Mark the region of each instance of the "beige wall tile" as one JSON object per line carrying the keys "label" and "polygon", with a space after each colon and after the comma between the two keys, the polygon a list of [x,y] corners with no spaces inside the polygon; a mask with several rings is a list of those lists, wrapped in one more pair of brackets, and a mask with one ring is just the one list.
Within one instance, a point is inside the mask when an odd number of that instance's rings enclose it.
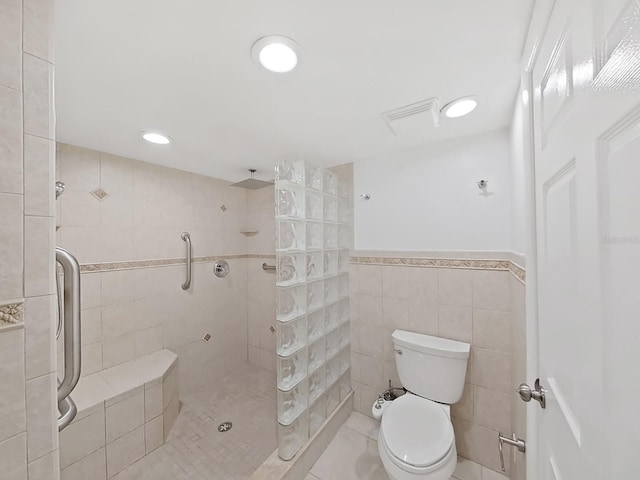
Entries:
{"label": "beige wall tile", "polygon": [[93,195],[85,191],[65,190],[65,192],[58,200],[61,206],[61,224],[65,227],[97,227],[101,224],[100,209],[100,203]]}
{"label": "beige wall tile", "polygon": [[25,236],[24,253],[24,288],[26,297],[55,294],[55,269],[54,228],[53,217],[35,217],[25,216],[24,221]]}
{"label": "beige wall tile", "polygon": [[103,339],[111,339],[135,332],[134,307],[133,302],[124,302],[104,305],[102,308],[102,335]]}
{"label": "beige wall tile", "polygon": [[46,61],[28,54],[24,54],[23,59],[24,91],[24,133],[50,139],[55,139],[55,123],[53,103],[53,65]]}
{"label": "beige wall tile", "polygon": [[385,388],[384,369],[384,363],[382,359],[366,356],[360,356],[360,373],[361,383],[380,391]]}
{"label": "beige wall tile", "polygon": [[383,328],[375,326],[362,325],[358,328],[359,332],[359,345],[360,353],[371,356],[379,356],[384,347],[386,330]]}
{"label": "beige wall tile", "polygon": [[22,433],[0,442],[0,451],[2,454],[0,457],[0,472],[2,472],[3,480],[25,480],[27,476],[26,438],[26,433]]}
{"label": "beige wall tile", "polygon": [[145,400],[143,388],[139,392],[115,404],[111,405],[106,408],[106,441],[108,444],[112,442],[144,424]]}
{"label": "beige wall tile", "polygon": [[83,273],[81,276],[81,306],[83,309],[101,306],[101,273]]}
{"label": "beige wall tile", "polygon": [[104,410],[100,409],[97,413],[88,416],[79,420],[75,420],[70,425],[60,432],[59,445],[60,443],[60,465],[62,469],[80,460],[89,454],[105,446],[105,419]]}
{"label": "beige wall tile", "polygon": [[22,59],[22,1],[18,0],[8,0],[3,2],[3,6],[0,16],[0,85],[6,86],[18,91],[22,89],[22,77],[21,73]]}
{"label": "beige wall tile", "polygon": [[107,480],[106,467],[106,448],[102,447],[94,452],[82,458],[82,459],[66,468],[62,469],[60,478],[63,480]]}
{"label": "beige wall tile", "polygon": [[472,369],[472,383],[475,385],[498,391],[509,395],[513,389],[511,383],[511,355],[509,354],[473,347],[471,353],[473,358]]}
{"label": "beige wall tile", "polygon": [[163,387],[161,383],[150,386],[145,386],[144,400],[145,404],[145,422],[149,422],[156,417],[162,414],[164,408],[162,392],[163,394]]}
{"label": "beige wall tile", "polygon": [[[23,193],[23,164],[22,155],[23,151],[22,120],[22,96],[20,92],[12,89],[0,86],[0,108],[3,113],[0,119],[0,151],[2,158],[0,165],[0,193]],[[5,19],[0,13],[0,30]],[[0,64],[2,64],[2,57],[7,53],[3,51],[0,55]],[[0,82],[2,77],[2,71],[5,66],[0,66]],[[14,2],[7,2],[6,6]],[[4,37],[4,30],[0,35]]]}
{"label": "beige wall tile", "polygon": [[451,405],[451,412],[452,416],[471,422],[474,422],[474,387],[467,382],[464,387],[462,398],[455,404]]}
{"label": "beige wall tile", "polygon": [[386,266],[381,267],[382,277],[382,296],[389,298],[405,299],[409,297],[409,273],[412,268],[410,267]]}
{"label": "beige wall tile", "polygon": [[0,298],[9,300],[23,297],[23,203],[21,195],[5,194],[0,193],[0,223],[3,227],[0,231],[0,257],[3,261],[0,271]]}
{"label": "beige wall tile", "polygon": [[362,295],[351,295],[351,302],[356,311],[355,318],[364,325],[374,325],[381,326],[383,323],[383,301],[381,297],[377,297]]}
{"label": "beige wall tile", "polygon": [[472,309],[469,307],[460,307],[454,306],[442,305],[439,307],[438,322],[438,329],[440,337],[471,343],[472,338]]}
{"label": "beige wall tile", "polygon": [[505,271],[497,271],[473,270],[473,306],[477,308],[500,311],[509,311],[509,278],[511,274]]}
{"label": "beige wall tile", "polygon": [[[453,422],[456,440],[456,444],[459,455],[482,465],[487,466],[494,470],[500,469],[499,458],[497,451],[497,432],[478,425],[457,418],[453,418]],[[505,462],[508,466],[510,455],[510,449],[505,449]]]}
{"label": "beige wall tile", "polygon": [[442,305],[465,306],[472,306],[472,271],[465,269],[438,269],[438,303]]}
{"label": "beige wall tile", "polygon": [[45,296],[26,298],[25,305],[26,330],[25,337],[26,359],[26,379],[32,379],[53,372],[56,368],[55,333],[56,323],[56,298],[53,294]]}
{"label": "beige wall tile", "polygon": [[29,135],[24,135],[24,142],[24,206],[26,215],[49,216],[54,216],[54,177],[55,141]]}
{"label": "beige wall tile", "polygon": [[161,350],[163,347],[163,331],[161,326],[157,326],[142,330],[135,331],[136,353],[137,357],[149,354]]}
{"label": "beige wall tile", "polygon": [[95,307],[93,308],[82,309],[81,316],[81,341],[83,346],[103,341],[102,340],[102,324],[101,307]]}
{"label": "beige wall tile", "polygon": [[480,425],[496,431],[511,432],[511,395],[501,393],[481,387],[474,387],[474,422]]}
{"label": "beige wall tile", "polygon": [[108,444],[106,448],[107,468],[107,477],[111,478],[145,455],[145,449],[144,426],[141,426],[129,433]]}
{"label": "beige wall tile", "polygon": [[66,183],[67,189],[82,192],[89,192],[100,186],[100,160],[99,153],[92,150],[84,149],[76,146],[64,145],[64,149],[58,153],[60,160],[60,179]]}
{"label": "beige wall tile", "polygon": [[436,304],[438,301],[438,270],[434,268],[425,268],[413,267],[408,269],[408,289],[409,293],[408,298],[428,304]]}
{"label": "beige wall tile", "polygon": [[28,464],[28,476],[29,480],[58,480],[60,471],[58,454],[57,451],[46,455]]}
{"label": "beige wall tile", "polygon": [[148,454],[159,447],[164,443],[163,424],[163,416],[159,416],[145,424],[145,450],[146,454]]}
{"label": "beige wall tile", "polygon": [[413,299],[409,299],[408,312],[408,330],[418,333],[437,336],[438,334],[438,311],[439,309],[437,303],[423,303],[420,301],[414,301]]}
{"label": "beige wall tile", "polygon": [[356,294],[381,297],[382,295],[382,267],[367,265],[351,265],[351,293]]}
{"label": "beige wall tile", "polygon": [[383,324],[384,326],[393,330],[398,329],[407,330],[409,325],[409,300],[405,298],[382,298],[382,308]]}
{"label": "beige wall tile", "polygon": [[51,0],[24,0],[23,19],[23,50],[28,53],[52,63],[54,55],[53,42],[54,4]]}
{"label": "beige wall tile", "polygon": [[3,387],[0,400],[0,442],[18,434],[26,429],[25,382],[24,357],[24,329],[15,329],[0,332],[0,383]]}
{"label": "beige wall tile", "polygon": [[81,375],[84,376],[90,375],[103,369],[103,352],[102,343],[95,343],[82,346],[81,354],[82,364]]}
{"label": "beige wall tile", "polygon": [[512,314],[509,312],[504,312],[484,310],[473,308],[473,344],[479,347],[510,353],[512,341],[511,336],[511,324]]}
{"label": "beige wall tile", "polygon": [[104,340],[103,345],[103,368],[107,368],[126,362],[135,358],[135,333],[131,333],[108,340]]}
{"label": "beige wall tile", "polygon": [[58,434],[57,423],[52,420],[57,417],[56,374],[52,373],[26,382],[26,402],[27,410],[28,458],[30,462],[56,450],[58,446]]}
{"label": "beige wall tile", "polygon": [[99,153],[100,165],[100,173],[101,187],[111,195],[122,194],[131,194],[133,191],[133,182],[134,162],[130,159],[101,152]]}

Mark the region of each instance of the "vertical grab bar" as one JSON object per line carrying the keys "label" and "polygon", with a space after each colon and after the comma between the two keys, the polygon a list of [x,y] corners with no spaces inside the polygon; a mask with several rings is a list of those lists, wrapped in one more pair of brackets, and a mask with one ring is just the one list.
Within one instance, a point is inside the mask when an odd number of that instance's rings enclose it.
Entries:
{"label": "vertical grab bar", "polygon": [[186,242],[186,281],[182,285],[182,290],[187,290],[190,288],[191,280],[191,272],[192,262],[191,258],[192,256],[192,252],[190,234],[187,232],[183,232],[181,235],[181,239]]}
{"label": "vertical grab bar", "polygon": [[58,387],[58,392],[57,396],[59,408],[63,414],[59,419],[59,429],[63,428],[72,421],[76,411],[75,406],[69,396],[79,381],[81,370],[81,332],[80,267],[74,256],[58,246],[55,250],[56,256],[56,261],[62,265],[64,273],[64,376]]}

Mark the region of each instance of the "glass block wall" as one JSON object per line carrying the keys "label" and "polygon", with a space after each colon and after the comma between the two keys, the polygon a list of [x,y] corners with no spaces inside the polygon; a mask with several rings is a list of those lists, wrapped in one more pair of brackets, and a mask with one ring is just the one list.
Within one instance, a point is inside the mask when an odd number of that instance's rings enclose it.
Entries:
{"label": "glass block wall", "polygon": [[276,167],[276,193],[277,363],[278,445],[279,457],[288,461],[319,428],[351,390],[350,371],[349,272],[349,248],[351,243],[350,206],[347,198],[349,186],[331,171],[315,167],[305,162],[287,159],[280,161]]}

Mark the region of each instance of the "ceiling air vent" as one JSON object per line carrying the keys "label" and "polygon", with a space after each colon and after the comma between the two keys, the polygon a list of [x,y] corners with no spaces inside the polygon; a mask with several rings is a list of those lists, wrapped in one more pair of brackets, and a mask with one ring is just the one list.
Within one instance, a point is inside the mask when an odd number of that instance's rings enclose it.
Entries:
{"label": "ceiling air vent", "polygon": [[403,135],[407,134],[414,135],[423,135],[433,128],[439,127],[440,123],[440,111],[438,99],[434,97],[415,103],[382,113],[382,117],[384,118],[392,132],[397,135]]}

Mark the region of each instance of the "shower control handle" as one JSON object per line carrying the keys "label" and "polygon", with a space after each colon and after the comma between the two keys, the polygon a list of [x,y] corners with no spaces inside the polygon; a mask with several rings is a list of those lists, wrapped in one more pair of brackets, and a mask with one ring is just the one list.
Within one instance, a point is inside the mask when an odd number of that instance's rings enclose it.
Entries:
{"label": "shower control handle", "polygon": [[397,355],[402,355],[403,353],[404,352],[400,349],[398,349],[394,348],[395,353],[399,354]]}
{"label": "shower control handle", "polygon": [[522,400],[529,403],[532,399],[538,401],[543,409],[546,408],[546,394],[545,390],[541,387],[539,379],[536,379],[533,389],[525,383],[520,384],[516,390]]}

